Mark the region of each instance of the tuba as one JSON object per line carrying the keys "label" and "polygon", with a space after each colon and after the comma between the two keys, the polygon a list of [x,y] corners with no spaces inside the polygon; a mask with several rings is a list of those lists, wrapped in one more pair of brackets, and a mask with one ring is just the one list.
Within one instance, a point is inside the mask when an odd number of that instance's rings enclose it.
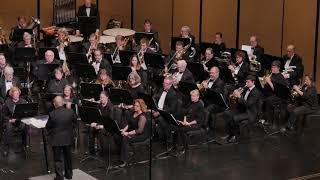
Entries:
{"label": "tuba", "polygon": [[25,28],[28,29],[33,29],[39,25],[41,24],[39,23],[41,23],[39,19],[32,16],[31,17],[31,24]]}
{"label": "tuba", "polygon": [[235,90],[234,90],[232,94],[230,94],[229,99],[229,103],[233,105],[237,103],[239,98],[235,96],[235,91],[241,92],[239,93],[242,94],[243,93],[246,86],[243,87],[241,87]]}
{"label": "tuba", "polygon": [[261,69],[261,63],[257,60],[257,56],[256,55],[252,55],[249,59],[250,65],[250,70],[255,72],[259,72]]}

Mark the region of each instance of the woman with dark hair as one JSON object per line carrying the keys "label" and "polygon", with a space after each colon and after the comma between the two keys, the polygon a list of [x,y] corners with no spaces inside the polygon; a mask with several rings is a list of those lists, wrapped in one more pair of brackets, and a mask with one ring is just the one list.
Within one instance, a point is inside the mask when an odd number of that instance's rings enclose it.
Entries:
{"label": "woman with dark hair", "polygon": [[141,83],[144,85],[146,84],[147,80],[147,75],[146,71],[142,69],[140,62],[137,55],[135,54],[130,58],[130,62],[129,66],[131,67],[132,71],[132,72],[136,72],[138,75],[139,73],[139,75],[141,79]]}
{"label": "woman with dark hair", "polygon": [[121,139],[121,159],[123,162],[123,164],[119,166],[125,166],[128,160],[129,143],[137,142],[142,141],[148,138],[148,134],[146,128],[147,119],[146,117],[147,107],[145,103],[142,99],[135,99],[134,102],[133,113],[130,119],[128,117],[127,124],[121,131],[122,138]]}
{"label": "woman with dark hair", "polygon": [[63,94],[64,102],[66,105],[66,107],[70,109],[71,108],[71,104],[78,104],[78,100],[77,97],[75,97],[73,89],[70,85],[66,85],[63,90]]}
{"label": "woman with dark hair", "polygon": [[318,101],[317,90],[314,84],[313,79],[311,75],[305,75],[304,78],[303,82],[302,87],[300,87],[296,85],[293,86],[293,91],[295,91],[297,98],[296,96],[295,100],[296,100],[294,104],[289,104],[287,110],[288,108],[289,115],[287,128],[291,130],[294,130],[294,126],[296,121],[299,119],[304,119],[305,115],[310,114],[318,110],[319,106]]}

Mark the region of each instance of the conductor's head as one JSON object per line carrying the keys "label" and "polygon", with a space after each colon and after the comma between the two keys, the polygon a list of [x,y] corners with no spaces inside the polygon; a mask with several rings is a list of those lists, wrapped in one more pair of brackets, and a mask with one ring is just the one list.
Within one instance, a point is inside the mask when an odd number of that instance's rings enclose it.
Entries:
{"label": "conductor's head", "polygon": [[53,101],[54,107],[57,108],[62,107],[64,104],[64,99],[60,96],[56,96]]}

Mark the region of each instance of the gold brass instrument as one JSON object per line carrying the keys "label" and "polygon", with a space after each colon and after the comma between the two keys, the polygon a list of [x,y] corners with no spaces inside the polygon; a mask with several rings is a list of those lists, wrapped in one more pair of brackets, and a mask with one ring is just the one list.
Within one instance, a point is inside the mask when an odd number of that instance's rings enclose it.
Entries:
{"label": "gold brass instrument", "polygon": [[252,55],[250,59],[249,57],[250,66],[250,70],[252,71],[259,72],[261,69],[261,63],[257,60],[257,56],[256,55]]}
{"label": "gold brass instrument", "polygon": [[37,26],[41,24],[39,23],[41,23],[39,19],[32,16],[31,17],[31,21],[30,25],[25,28],[28,29],[33,29]]}
{"label": "gold brass instrument", "polygon": [[88,52],[86,55],[88,60],[88,63],[91,64],[93,60],[93,56],[92,58],[94,52],[97,48],[97,44],[94,46],[90,45]]}
{"label": "gold brass instrument", "polygon": [[246,86],[242,87],[241,87],[235,90],[234,90],[232,94],[230,94],[229,99],[229,103],[233,105],[237,103],[239,98],[239,97],[236,96],[235,93],[237,91],[241,94],[242,94]]}
{"label": "gold brass instrument", "polygon": [[208,87],[209,79],[202,81],[202,83],[198,84],[197,85],[198,88],[200,92],[206,91],[204,90],[206,89],[204,85],[205,83],[207,88]]}
{"label": "gold brass instrument", "polygon": [[[300,93],[299,95],[298,91],[296,91],[296,90],[292,88],[290,92],[291,92],[291,95],[293,99],[300,97]],[[301,85],[298,85],[300,92],[304,86],[305,85],[299,84]]]}
{"label": "gold brass instrument", "polygon": [[71,41],[69,37],[65,37],[64,39],[58,39],[59,45],[63,44],[66,48],[67,45],[68,47],[69,45],[71,42]]}
{"label": "gold brass instrument", "polygon": [[3,31],[2,27],[0,27],[0,44],[7,44],[7,39],[6,41],[4,30]]}
{"label": "gold brass instrument", "polygon": [[266,71],[264,76],[262,77],[260,77],[258,78],[260,83],[262,86],[263,88],[267,83],[266,79],[267,77],[271,78],[272,74],[270,71]]}
{"label": "gold brass instrument", "polygon": [[[121,63],[121,62],[119,54],[119,49],[117,45],[114,51],[111,55],[111,60],[112,58],[113,63]],[[125,49],[126,46],[129,40],[129,37],[128,37],[124,39],[123,49]]]}

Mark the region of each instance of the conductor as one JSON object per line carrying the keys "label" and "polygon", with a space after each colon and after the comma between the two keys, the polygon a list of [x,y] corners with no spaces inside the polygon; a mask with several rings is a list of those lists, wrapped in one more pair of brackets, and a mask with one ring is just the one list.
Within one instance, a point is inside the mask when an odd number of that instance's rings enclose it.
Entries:
{"label": "conductor", "polygon": [[[73,127],[76,123],[76,117],[73,111],[64,107],[64,99],[60,96],[56,96],[53,101],[54,107],[56,109],[49,113],[49,119],[46,125],[46,127],[48,134],[49,143],[51,144],[52,148],[54,162],[55,170],[56,175],[55,180],[63,180],[65,176],[68,179],[72,179],[72,164],[71,149],[71,145],[73,137]],[[63,167],[65,172],[63,176]]]}

